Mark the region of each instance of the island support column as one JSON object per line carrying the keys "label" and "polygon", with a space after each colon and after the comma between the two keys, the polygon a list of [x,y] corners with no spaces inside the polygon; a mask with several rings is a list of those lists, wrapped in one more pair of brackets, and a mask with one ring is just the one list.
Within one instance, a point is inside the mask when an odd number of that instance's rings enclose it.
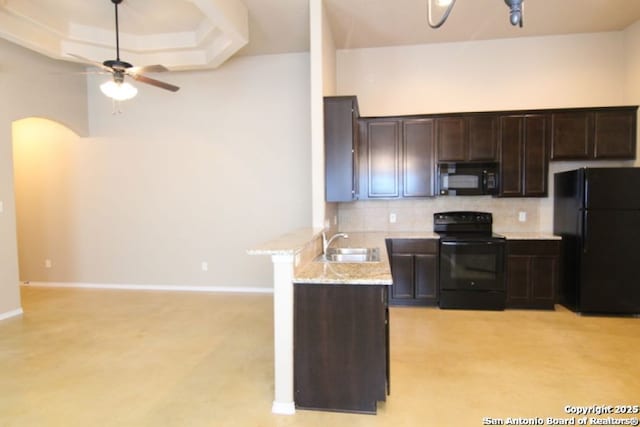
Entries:
{"label": "island support column", "polygon": [[272,255],[274,274],[274,376],[275,395],[272,409],[273,413],[290,415],[295,413],[294,392],[293,337],[294,331],[293,307],[294,301],[293,290],[294,255],[279,255]]}

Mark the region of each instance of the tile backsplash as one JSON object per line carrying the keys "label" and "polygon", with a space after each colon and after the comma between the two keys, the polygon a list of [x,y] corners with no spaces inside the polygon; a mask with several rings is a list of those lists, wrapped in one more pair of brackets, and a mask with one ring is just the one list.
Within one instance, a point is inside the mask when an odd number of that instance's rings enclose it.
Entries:
{"label": "tile backsplash", "polygon": [[[433,214],[437,212],[450,211],[476,211],[491,212],[493,216],[493,231],[530,232],[542,232],[551,231],[552,215],[548,198],[497,198],[489,196],[448,196],[429,199],[403,200],[370,200],[338,204],[339,230],[344,231],[433,231]],[[527,219],[523,222],[518,220],[521,212],[525,213]],[[389,222],[391,214],[395,214],[396,223]]]}

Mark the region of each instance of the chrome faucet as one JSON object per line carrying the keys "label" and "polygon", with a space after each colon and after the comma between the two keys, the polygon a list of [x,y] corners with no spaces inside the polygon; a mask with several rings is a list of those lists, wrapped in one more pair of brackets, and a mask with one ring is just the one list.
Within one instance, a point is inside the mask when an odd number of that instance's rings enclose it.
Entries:
{"label": "chrome faucet", "polygon": [[341,237],[347,239],[349,236],[345,233],[337,233],[327,240],[326,233],[327,232],[322,232],[323,246],[323,254],[327,255],[326,254],[327,250],[329,246],[333,241],[334,240]]}

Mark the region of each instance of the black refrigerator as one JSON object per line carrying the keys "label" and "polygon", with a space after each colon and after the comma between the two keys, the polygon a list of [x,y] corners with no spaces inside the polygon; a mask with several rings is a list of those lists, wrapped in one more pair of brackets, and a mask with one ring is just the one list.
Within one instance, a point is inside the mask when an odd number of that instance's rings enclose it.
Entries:
{"label": "black refrigerator", "polygon": [[574,311],[582,313],[623,314],[640,314],[640,168],[625,167],[621,168],[584,168],[555,174],[554,201],[554,234],[562,236],[563,241],[562,260],[562,276],[559,298],[561,304]]}

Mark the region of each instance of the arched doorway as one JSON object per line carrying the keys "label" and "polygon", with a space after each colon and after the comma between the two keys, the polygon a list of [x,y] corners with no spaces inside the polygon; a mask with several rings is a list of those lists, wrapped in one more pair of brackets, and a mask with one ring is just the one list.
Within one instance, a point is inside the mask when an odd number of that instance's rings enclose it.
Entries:
{"label": "arched doorway", "polygon": [[54,282],[60,280],[67,272],[63,270],[73,263],[68,262],[73,255],[73,204],[74,174],[77,158],[74,154],[80,138],[73,130],[58,122],[38,117],[30,117],[12,122],[12,140],[16,226],[18,246],[19,276],[21,282],[30,281]]}

